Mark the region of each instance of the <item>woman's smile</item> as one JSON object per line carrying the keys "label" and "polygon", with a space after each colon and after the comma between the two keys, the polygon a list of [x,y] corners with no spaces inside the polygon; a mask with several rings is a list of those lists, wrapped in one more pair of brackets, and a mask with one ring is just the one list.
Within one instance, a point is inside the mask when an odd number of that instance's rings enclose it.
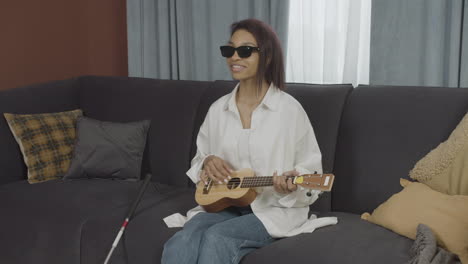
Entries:
{"label": "woman's smile", "polygon": [[237,73],[243,71],[246,67],[242,65],[238,64],[231,64],[231,68],[230,66],[232,72],[235,73]]}

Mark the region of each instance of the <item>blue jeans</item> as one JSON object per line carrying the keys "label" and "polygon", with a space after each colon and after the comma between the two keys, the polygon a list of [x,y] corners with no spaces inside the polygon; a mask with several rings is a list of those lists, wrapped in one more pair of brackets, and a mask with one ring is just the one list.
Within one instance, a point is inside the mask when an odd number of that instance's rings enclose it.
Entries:
{"label": "blue jeans", "polygon": [[162,258],[162,264],[167,264],[171,263],[184,264],[239,263],[242,257],[250,252],[273,242],[274,240],[268,233],[262,223],[252,212],[249,208],[238,208],[232,207],[217,213],[200,213],[196,215],[189,221],[185,224],[183,229],[178,232],[170,239],[165,243]]}

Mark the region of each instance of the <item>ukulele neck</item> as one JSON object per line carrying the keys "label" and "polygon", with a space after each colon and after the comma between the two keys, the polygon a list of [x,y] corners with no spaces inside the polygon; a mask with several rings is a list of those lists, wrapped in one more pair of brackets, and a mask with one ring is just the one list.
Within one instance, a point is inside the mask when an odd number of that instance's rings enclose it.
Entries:
{"label": "ukulele neck", "polygon": [[[246,188],[263,187],[270,186],[274,185],[273,180],[273,176],[259,176],[255,177],[244,177],[240,186],[242,188]],[[296,176],[285,176],[288,178],[293,178]]]}

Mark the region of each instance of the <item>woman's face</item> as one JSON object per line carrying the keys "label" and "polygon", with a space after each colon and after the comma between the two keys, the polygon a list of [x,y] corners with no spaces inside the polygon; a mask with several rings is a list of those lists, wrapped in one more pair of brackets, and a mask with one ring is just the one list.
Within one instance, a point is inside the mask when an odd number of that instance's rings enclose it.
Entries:
{"label": "woman's face", "polygon": [[[250,79],[255,80],[258,68],[259,60],[259,53],[255,51],[249,57],[245,58],[240,58],[236,50],[233,56],[227,59],[227,64],[231,72],[233,79],[240,80],[248,80]],[[252,34],[245,30],[239,29],[232,35],[228,44],[229,45],[235,48],[242,46],[247,46],[258,47],[256,40]]]}

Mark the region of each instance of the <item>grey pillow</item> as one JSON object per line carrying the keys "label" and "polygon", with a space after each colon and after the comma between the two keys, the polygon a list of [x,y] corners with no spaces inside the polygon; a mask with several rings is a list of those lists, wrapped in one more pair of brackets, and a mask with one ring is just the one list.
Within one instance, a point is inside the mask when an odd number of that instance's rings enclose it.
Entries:
{"label": "grey pillow", "polygon": [[140,179],[142,159],[146,141],[147,134],[150,124],[149,120],[125,123],[121,123],[101,121],[86,117],[82,117],[77,120],[76,135],[77,138],[70,167],[62,179],[97,178],[130,179]]}

